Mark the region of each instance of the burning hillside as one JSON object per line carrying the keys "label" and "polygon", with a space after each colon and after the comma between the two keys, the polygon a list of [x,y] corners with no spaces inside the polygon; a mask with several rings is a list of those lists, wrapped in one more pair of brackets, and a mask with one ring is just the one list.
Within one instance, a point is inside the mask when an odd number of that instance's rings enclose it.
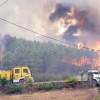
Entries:
{"label": "burning hillside", "polygon": [[[95,50],[93,51],[98,53],[98,58],[95,59],[95,56],[94,59],[92,61],[89,59],[83,56],[82,57],[82,58],[72,60],[72,64],[79,66],[82,66],[86,64],[91,64],[92,68],[94,68],[98,66],[100,66],[100,51],[99,53],[100,47],[100,33],[99,26],[100,28],[99,20],[99,16],[98,12],[96,8],[91,6],[87,4],[83,7],[84,6],[80,7],[78,6],[80,5],[76,5],[75,2],[71,2],[70,4],[64,4],[64,2],[60,3],[57,3],[54,10],[51,13],[49,17],[49,20],[53,23],[59,23],[60,27],[61,25],[61,30],[63,30],[61,35],[63,39],[64,39],[68,42],[75,44],[78,44],[78,49],[80,49],[85,46],[86,47],[93,49]],[[68,64],[68,59],[70,55],[63,59],[62,58],[62,62],[67,62]],[[83,2],[79,4],[83,5],[81,4],[83,3],[84,5],[84,2]]]}
{"label": "burning hillside", "polygon": [[[20,7],[24,4],[19,2],[21,1],[17,1],[20,3],[15,6],[16,3],[13,2],[14,7],[16,7],[13,12],[12,14],[16,13],[15,14],[13,18],[13,15],[8,17],[10,21],[18,24],[19,25],[24,26],[41,34],[54,38],[58,36],[61,38],[59,39],[68,42],[72,44],[78,45],[77,47],[78,49],[82,49],[82,47],[87,47],[92,49],[93,49],[95,50],[93,51],[98,53],[98,57],[94,57],[94,59],[90,59],[85,56],[81,56],[81,58],[73,59],[71,62],[73,64],[78,66],[82,66],[86,64],[91,64],[92,68],[94,68],[98,66],[100,66],[100,52],[99,54],[100,46],[100,35],[99,31],[100,23],[99,24],[100,18],[99,5],[100,1],[97,1],[97,3],[94,2],[94,0],[77,0],[77,2],[74,0],[48,0],[41,0],[43,1],[38,0],[36,1],[31,1],[30,3],[29,10],[28,8],[20,11],[21,8]],[[22,36],[26,36],[27,39],[29,39],[29,37],[34,40],[40,40],[40,38],[42,38],[41,41],[49,41],[49,40],[49,39],[44,37],[44,38],[40,36],[31,34],[26,34],[26,31],[21,32],[21,30],[17,29],[14,25],[9,27],[11,28],[9,30],[7,25],[4,25],[6,31],[8,31],[4,33],[21,34],[17,37]],[[69,63],[68,59],[70,58],[70,55],[65,55],[67,56],[60,61]],[[22,18],[24,17],[21,15],[25,15],[26,18]],[[2,58],[2,52],[0,55],[1,55]],[[0,31],[3,33],[5,32]],[[26,5],[27,7],[27,2]],[[51,41],[52,41],[52,39],[50,40]],[[16,22],[15,20],[16,18]]]}
{"label": "burning hillside", "polygon": [[[97,53],[98,57],[95,55],[94,54],[94,59],[90,59],[84,56],[80,57],[82,58],[78,57],[76,58],[71,61],[72,64],[78,66],[82,67],[83,66],[87,64],[91,65],[92,69],[96,68],[97,66],[99,70],[100,68],[99,69],[100,65],[100,44],[98,41],[95,46],[88,46],[88,44],[86,49],[82,43],[78,43],[78,44],[77,48],[82,50],[83,48],[84,51],[87,50],[90,52],[92,51],[96,53]],[[67,57],[61,60],[61,62],[68,63],[69,63],[69,60],[67,59],[69,59],[71,55],[68,55]]]}

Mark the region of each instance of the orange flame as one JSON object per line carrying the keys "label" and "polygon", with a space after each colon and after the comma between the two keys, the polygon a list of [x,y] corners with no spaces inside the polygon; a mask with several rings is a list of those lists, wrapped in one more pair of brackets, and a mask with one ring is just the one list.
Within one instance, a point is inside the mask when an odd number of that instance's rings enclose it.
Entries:
{"label": "orange flame", "polygon": [[[100,42],[97,41],[96,43],[95,41],[95,45],[92,45],[92,46],[88,44],[88,46],[85,46],[92,49],[89,49],[89,51],[94,50],[94,52],[97,52],[98,56],[98,58],[93,60],[92,62],[90,59],[83,56],[82,57],[82,58],[77,59],[79,58],[75,59],[74,59],[70,62],[74,65],[79,66],[81,67],[85,65],[86,64],[91,64],[92,69],[95,69],[93,68],[98,67],[99,71],[100,69]],[[78,43],[78,44],[77,48],[79,49],[83,49],[81,48],[84,47],[83,43],[82,42]],[[61,60],[61,62],[68,63],[68,61],[69,63],[68,58],[70,55],[67,56],[67,57]]]}

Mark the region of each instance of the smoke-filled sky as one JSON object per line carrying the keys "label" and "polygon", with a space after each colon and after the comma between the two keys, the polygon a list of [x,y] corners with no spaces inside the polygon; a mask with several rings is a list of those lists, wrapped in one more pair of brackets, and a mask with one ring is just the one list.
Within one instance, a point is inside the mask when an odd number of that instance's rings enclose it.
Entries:
{"label": "smoke-filled sky", "polygon": [[[8,0],[4,5],[0,7],[0,18],[10,21],[24,27],[39,33],[44,35],[48,36],[65,41],[75,43],[73,42],[81,41],[85,42],[92,39],[92,41],[99,40],[100,36],[100,30],[99,32],[100,22],[100,5],[99,7],[100,1],[98,0],[99,1],[91,0]],[[47,41],[50,40],[50,39],[37,35],[34,33],[29,32],[25,30],[12,25],[1,20],[0,21],[0,26],[1,24],[0,32],[2,36],[7,33],[13,36],[26,38],[28,40]],[[0,4],[1,4],[6,1],[4,0],[0,0]]]}

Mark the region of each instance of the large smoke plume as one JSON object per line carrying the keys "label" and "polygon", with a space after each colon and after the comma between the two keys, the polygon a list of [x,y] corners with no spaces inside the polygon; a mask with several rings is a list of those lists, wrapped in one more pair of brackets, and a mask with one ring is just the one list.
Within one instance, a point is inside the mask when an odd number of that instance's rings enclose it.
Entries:
{"label": "large smoke plume", "polygon": [[58,21],[59,21],[59,22],[64,29],[63,36],[64,39],[66,39],[66,41],[73,42],[78,42],[80,39],[85,40],[90,40],[88,39],[93,37],[96,38],[96,39],[93,40],[96,40],[97,38],[99,35],[100,37],[99,31],[100,33],[99,29],[100,25],[98,21],[99,21],[100,18],[98,17],[100,17],[98,13],[97,9],[90,6],[89,6],[84,9],[80,8],[82,7],[78,7],[75,5],[69,4],[71,5],[65,5],[62,3],[57,3],[55,7],[55,10],[50,14],[49,19],[50,21],[54,23]]}
{"label": "large smoke plume", "polygon": [[[12,22],[29,29],[37,32],[41,34],[49,36],[53,38],[63,39],[63,41],[65,40],[70,42],[74,42],[81,41],[81,40],[86,42],[90,37],[92,41],[95,41],[97,38],[99,41],[99,31],[100,23],[99,25],[100,17],[99,15],[100,11],[100,6],[99,8],[100,1],[88,0],[89,1],[85,0],[29,0],[31,1],[25,0],[9,0],[5,5],[4,4],[0,10],[0,17]],[[19,28],[15,26],[9,24],[2,21],[0,21],[1,26],[0,31],[3,34],[9,33],[12,37],[13,36],[26,38],[28,40],[48,41],[52,41],[49,39],[35,34]],[[0,3],[1,5],[3,1],[3,0],[1,0]],[[57,41],[53,41],[54,42],[56,42]]]}

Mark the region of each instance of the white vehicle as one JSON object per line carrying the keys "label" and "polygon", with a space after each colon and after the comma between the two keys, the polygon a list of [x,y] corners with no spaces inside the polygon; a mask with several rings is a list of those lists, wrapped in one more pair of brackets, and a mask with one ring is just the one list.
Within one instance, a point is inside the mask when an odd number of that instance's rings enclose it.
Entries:
{"label": "white vehicle", "polygon": [[92,73],[93,77],[93,85],[96,86],[100,85],[100,74],[98,70],[89,70],[88,73],[89,76],[89,73]]}

